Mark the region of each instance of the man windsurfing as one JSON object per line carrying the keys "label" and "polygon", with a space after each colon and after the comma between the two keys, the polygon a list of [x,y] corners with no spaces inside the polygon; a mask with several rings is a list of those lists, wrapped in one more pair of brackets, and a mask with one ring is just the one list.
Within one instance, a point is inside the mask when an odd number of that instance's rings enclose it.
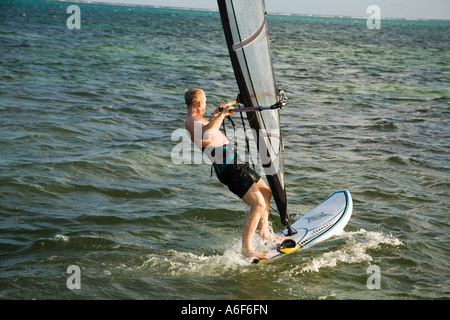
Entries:
{"label": "man windsurfing", "polygon": [[233,113],[233,107],[222,103],[214,112],[208,121],[204,116],[206,109],[206,96],[203,90],[196,88],[188,90],[185,94],[185,100],[187,108],[187,118],[185,122],[185,128],[189,133],[191,139],[196,146],[209,156],[219,180],[225,185],[245,203],[250,206],[250,210],[244,221],[242,232],[242,253],[246,258],[254,257],[261,259],[265,258],[266,254],[252,250],[251,245],[251,240],[257,229],[260,237],[265,240],[277,240],[282,238],[273,233],[268,222],[268,217],[272,193],[270,188],[259,175],[246,164],[241,161],[235,161],[237,156],[225,134],[220,131],[220,127],[225,117]]}

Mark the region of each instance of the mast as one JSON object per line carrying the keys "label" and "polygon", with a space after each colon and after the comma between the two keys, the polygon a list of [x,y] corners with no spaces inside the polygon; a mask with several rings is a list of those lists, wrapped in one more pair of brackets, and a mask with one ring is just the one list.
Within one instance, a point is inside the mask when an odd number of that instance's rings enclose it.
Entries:
{"label": "mast", "polygon": [[264,106],[272,106],[278,103],[275,79],[270,50],[267,23],[267,15],[264,0],[217,0],[228,49],[239,91],[240,102],[244,104],[245,108],[252,108],[247,113],[247,117],[253,132],[266,177],[270,187],[283,225],[287,227],[290,235],[289,216],[287,212],[287,201],[284,176],[284,166],[282,137],[280,127],[280,118],[278,108],[269,109],[255,112],[254,108]]}

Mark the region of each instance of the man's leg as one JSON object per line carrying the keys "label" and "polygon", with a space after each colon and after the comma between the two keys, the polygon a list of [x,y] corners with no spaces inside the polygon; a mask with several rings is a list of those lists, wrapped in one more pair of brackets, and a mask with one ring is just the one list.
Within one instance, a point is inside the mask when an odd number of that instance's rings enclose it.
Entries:
{"label": "man's leg", "polygon": [[260,179],[257,184],[265,200],[266,206],[266,210],[259,223],[258,227],[258,231],[262,239],[267,240],[274,240],[276,241],[285,238],[284,236],[279,236],[274,233],[268,221],[269,211],[270,207],[270,203],[272,192],[269,186],[265,183],[263,179]]}
{"label": "man's leg", "polygon": [[251,249],[251,242],[252,238],[255,233],[257,228],[260,224],[261,219],[265,216],[266,210],[266,200],[261,192],[257,183],[252,185],[252,186],[242,198],[243,201],[250,206],[250,210],[246,217],[244,221],[242,233],[242,254],[247,257],[251,257],[254,256],[260,259],[265,257],[264,253],[257,252]]}
{"label": "man's leg", "polygon": [[266,207],[265,210],[264,215],[262,216],[258,225],[258,229],[260,237],[265,240],[269,240],[271,237],[272,232],[271,232],[268,221],[268,218],[270,206],[270,202],[272,194],[271,190],[267,184],[265,183],[263,179],[259,179],[259,180],[256,184],[264,198]]}

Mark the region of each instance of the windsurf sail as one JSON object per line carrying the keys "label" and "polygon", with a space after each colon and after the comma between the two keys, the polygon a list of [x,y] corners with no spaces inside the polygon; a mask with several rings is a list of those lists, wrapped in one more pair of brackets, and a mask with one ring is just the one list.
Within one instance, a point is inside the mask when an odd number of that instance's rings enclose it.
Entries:
{"label": "windsurf sail", "polygon": [[[267,17],[264,0],[217,0],[229,53],[239,90],[239,102],[247,108],[252,108],[264,106],[281,106],[286,100],[281,101],[278,97],[270,50]],[[290,218],[287,212],[287,201],[284,172],[283,146],[280,125],[279,108],[267,108],[267,110],[247,112],[247,118],[254,134],[259,155],[281,219],[282,224],[290,230],[289,222]]]}

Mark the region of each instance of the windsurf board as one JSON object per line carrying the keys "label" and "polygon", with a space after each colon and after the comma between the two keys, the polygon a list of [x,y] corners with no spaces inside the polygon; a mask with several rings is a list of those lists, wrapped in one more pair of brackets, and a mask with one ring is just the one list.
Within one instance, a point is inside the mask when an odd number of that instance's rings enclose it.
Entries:
{"label": "windsurf board", "polygon": [[353,208],[352,200],[350,192],[346,190],[342,190],[333,193],[318,205],[291,225],[292,230],[296,232],[294,235],[288,236],[288,230],[284,229],[277,234],[287,237],[287,238],[277,245],[271,248],[267,253],[266,258],[262,259],[255,259],[251,262],[258,264],[269,261],[308,247],[312,245],[323,241],[342,232],[343,229],[347,224],[351,216]]}

